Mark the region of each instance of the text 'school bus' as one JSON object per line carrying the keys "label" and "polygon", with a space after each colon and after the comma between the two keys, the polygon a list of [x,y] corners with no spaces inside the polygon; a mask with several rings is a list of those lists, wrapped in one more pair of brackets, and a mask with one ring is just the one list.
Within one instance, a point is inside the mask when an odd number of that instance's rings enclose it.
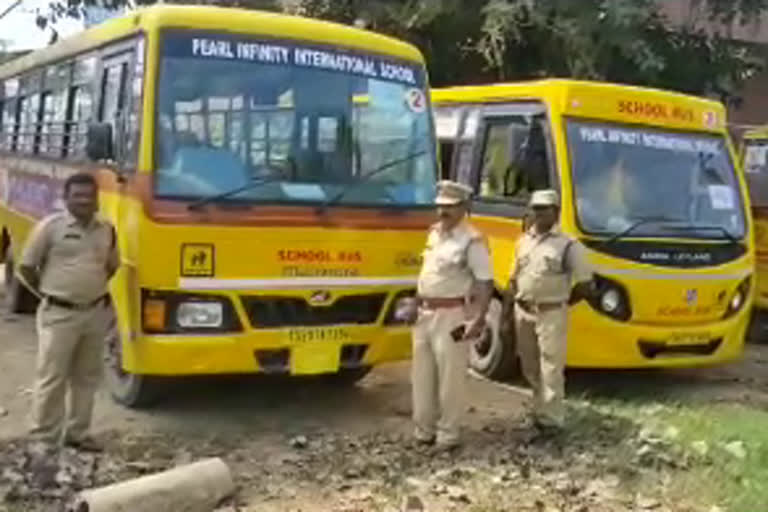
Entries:
{"label": "text 'school bus'", "polygon": [[353,382],[379,363],[410,357],[409,330],[393,318],[395,299],[413,293],[426,231],[431,219],[438,163],[423,55],[409,44],[377,34],[317,20],[244,10],[207,7],[158,6],[118,18],[0,67],[0,173],[1,224],[14,309],[30,308],[29,298],[13,279],[12,269],[33,223],[59,208],[62,182],[70,174],[87,169],[98,177],[102,212],[116,224],[123,264],[110,289],[117,311],[117,327],[110,337],[109,380],[114,397],[136,407],[151,398],[160,376],[233,373],[329,374],[344,382]]}
{"label": "text 'school bus'", "polygon": [[[561,230],[583,241],[596,271],[597,296],[571,309],[567,361],[569,366],[619,368],[708,365],[734,359],[741,354],[752,300],[754,253],[746,185],[734,166],[735,156],[725,128],[725,110],[720,103],[669,92],[601,83],[559,80],[453,88],[431,91],[443,172],[475,188],[477,197],[473,209],[473,220],[490,238],[497,286],[506,287],[512,268],[514,245],[521,232],[523,214],[532,189],[556,188],[562,197]],[[510,346],[495,335],[476,345],[471,358],[474,368],[490,376],[501,376],[515,368]],[[497,301],[490,314],[497,317],[502,311]]]}
{"label": "text 'school bus'", "polygon": [[749,189],[753,218],[755,234],[756,268],[756,283],[755,305],[756,311],[761,314],[757,318],[764,317],[768,311],[768,160],[768,127],[748,131],[744,136],[742,148],[742,166]]}

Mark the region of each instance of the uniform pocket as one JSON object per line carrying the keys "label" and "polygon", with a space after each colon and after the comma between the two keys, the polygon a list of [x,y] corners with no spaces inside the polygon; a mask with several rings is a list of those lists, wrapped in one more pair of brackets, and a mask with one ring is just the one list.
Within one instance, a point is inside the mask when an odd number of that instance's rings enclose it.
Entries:
{"label": "uniform pocket", "polygon": [[463,250],[459,247],[450,246],[452,247],[446,247],[441,249],[436,256],[436,260],[438,267],[443,268],[455,267],[461,265],[464,257]]}
{"label": "uniform pocket", "polygon": [[552,249],[541,254],[541,272],[548,274],[562,274],[563,272],[561,255]]}

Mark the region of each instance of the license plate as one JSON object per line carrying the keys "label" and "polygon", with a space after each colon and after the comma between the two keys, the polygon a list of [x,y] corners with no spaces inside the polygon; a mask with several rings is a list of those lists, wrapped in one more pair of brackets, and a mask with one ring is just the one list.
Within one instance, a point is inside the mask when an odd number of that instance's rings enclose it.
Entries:
{"label": "license plate", "polygon": [[676,335],[671,337],[667,340],[667,344],[675,346],[688,345],[706,345],[710,340],[710,336],[707,334],[685,334],[683,335]]}
{"label": "license plate", "polygon": [[320,328],[309,328],[289,329],[286,335],[288,342],[293,344],[300,343],[338,342],[352,339],[349,333],[345,328],[339,327],[324,327]]}
{"label": "license plate", "polygon": [[337,372],[340,366],[340,352],[338,346],[328,345],[301,344],[294,346],[291,350],[291,373],[295,375],[311,375]]}

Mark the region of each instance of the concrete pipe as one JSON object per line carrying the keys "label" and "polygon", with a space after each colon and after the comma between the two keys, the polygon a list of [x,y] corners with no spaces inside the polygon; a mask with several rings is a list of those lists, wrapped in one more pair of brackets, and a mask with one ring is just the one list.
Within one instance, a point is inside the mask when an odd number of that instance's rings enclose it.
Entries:
{"label": "concrete pipe", "polygon": [[212,458],[179,467],[163,472],[95,489],[82,491],[77,497],[71,512],[210,512],[226,498],[234,494],[234,483],[228,466],[219,458]]}

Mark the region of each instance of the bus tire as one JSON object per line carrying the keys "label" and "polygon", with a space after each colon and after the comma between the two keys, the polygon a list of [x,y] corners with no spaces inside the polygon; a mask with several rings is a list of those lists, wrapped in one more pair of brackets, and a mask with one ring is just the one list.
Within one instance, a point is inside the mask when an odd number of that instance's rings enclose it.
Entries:
{"label": "bus tire", "polygon": [[140,409],[154,405],[160,397],[161,379],[154,377],[129,373],[124,371],[122,365],[122,349],[121,338],[114,322],[109,330],[105,344],[105,350],[104,363],[107,386],[114,401],[126,407]]}
{"label": "bus tire", "polygon": [[342,368],[336,373],[326,375],[325,380],[328,384],[336,386],[346,387],[353,386],[368,375],[373,368],[365,366],[367,367],[349,368]]}
{"label": "bus tire", "polygon": [[470,368],[484,377],[498,381],[516,378],[521,374],[514,339],[514,333],[503,333],[501,328],[503,315],[513,313],[503,311],[502,301],[497,298],[492,298],[490,303],[486,320],[486,329],[480,342],[471,342],[469,360]]}
{"label": "bus tire", "polygon": [[19,280],[15,274],[15,267],[11,250],[9,248],[6,254],[5,263],[4,277],[6,309],[13,314],[26,314],[35,312],[38,301],[37,297],[28,290]]}

